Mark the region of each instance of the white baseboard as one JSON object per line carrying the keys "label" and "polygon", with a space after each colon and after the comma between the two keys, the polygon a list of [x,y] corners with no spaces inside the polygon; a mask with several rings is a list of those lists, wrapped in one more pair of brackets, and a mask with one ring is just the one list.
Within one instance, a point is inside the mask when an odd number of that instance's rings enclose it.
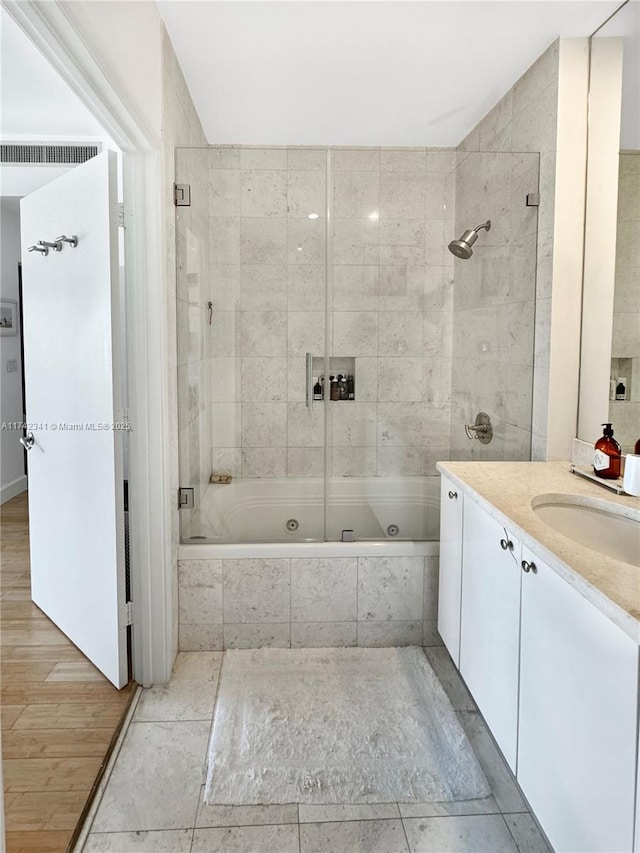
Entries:
{"label": "white baseboard", "polygon": [[0,489],[0,505],[6,502],[27,490],[28,486],[27,476],[23,474],[23,476],[12,482],[6,485],[3,485]]}

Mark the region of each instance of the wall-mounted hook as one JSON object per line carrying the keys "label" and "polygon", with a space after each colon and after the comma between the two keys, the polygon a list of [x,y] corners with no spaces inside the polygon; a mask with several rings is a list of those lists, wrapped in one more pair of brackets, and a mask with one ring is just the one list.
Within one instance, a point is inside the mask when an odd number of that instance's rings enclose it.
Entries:
{"label": "wall-mounted hook", "polygon": [[56,252],[62,251],[62,243],[57,240],[52,242],[44,240],[39,240],[38,245],[47,247],[52,249]]}
{"label": "wall-mounted hook", "polygon": [[207,302],[208,318],[208,324],[211,325],[212,323],[213,309],[213,305],[212,301]]}
{"label": "wall-mounted hook", "polygon": [[56,238],[56,242],[61,242],[67,243],[73,248],[77,247],[78,243],[78,239],[76,235],[72,235],[71,237],[67,237],[66,235],[62,235]]}
{"label": "wall-mounted hook", "polygon": [[48,256],[49,250],[46,245],[34,245],[28,248],[28,252],[39,252],[44,256]]}

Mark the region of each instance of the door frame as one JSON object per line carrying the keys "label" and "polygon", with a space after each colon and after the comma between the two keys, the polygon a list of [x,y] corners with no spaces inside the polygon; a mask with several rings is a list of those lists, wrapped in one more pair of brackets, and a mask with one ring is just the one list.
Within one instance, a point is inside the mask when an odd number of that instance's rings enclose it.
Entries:
{"label": "door frame", "polygon": [[129,390],[130,447],[129,502],[131,575],[133,606],[132,651],[134,680],[145,686],[169,681],[175,653],[172,630],[175,605],[172,594],[172,507],[170,496],[169,346],[163,258],[162,201],[162,149],[160,137],[105,74],[60,3],[23,0],[19,3],[3,1],[3,7],[91,112],[122,151],[124,176],[127,375]]}

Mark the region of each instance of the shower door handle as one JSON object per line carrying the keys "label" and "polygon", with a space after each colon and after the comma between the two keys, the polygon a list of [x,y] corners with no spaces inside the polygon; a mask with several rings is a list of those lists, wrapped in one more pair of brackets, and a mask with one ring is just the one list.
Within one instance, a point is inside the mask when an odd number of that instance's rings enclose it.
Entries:
{"label": "shower door handle", "polygon": [[311,411],[313,407],[313,358],[312,353],[308,352],[306,354],[306,407]]}

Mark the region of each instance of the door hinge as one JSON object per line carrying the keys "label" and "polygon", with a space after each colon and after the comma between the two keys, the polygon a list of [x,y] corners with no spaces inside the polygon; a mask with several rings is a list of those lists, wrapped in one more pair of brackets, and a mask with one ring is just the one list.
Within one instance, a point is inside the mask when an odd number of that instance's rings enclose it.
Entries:
{"label": "door hinge", "polygon": [[123,203],[118,203],[118,227],[125,228],[125,209]]}
{"label": "door hinge", "polygon": [[190,184],[176,184],[174,186],[174,202],[175,206],[191,206],[191,191]]}
{"label": "door hinge", "polygon": [[526,205],[530,207],[538,207],[540,203],[540,194],[536,192],[537,193],[528,193],[526,196]]}
{"label": "door hinge", "polygon": [[126,604],[126,610],[125,615],[126,619],[125,623],[127,627],[133,624],[133,602],[129,600]]}
{"label": "door hinge", "polygon": [[190,509],[194,508],[194,489],[191,487],[181,487],[178,491],[178,509]]}

